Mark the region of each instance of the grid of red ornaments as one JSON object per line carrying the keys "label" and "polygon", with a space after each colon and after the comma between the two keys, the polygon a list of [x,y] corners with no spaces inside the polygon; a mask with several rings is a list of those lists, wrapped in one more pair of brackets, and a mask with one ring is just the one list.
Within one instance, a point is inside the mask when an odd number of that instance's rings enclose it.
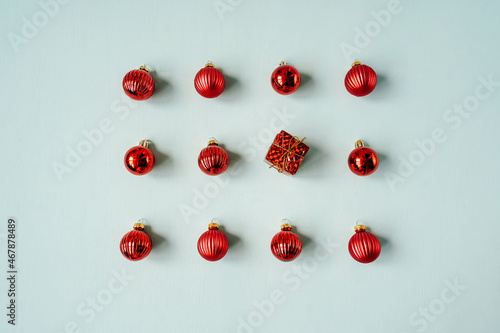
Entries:
{"label": "grid of red ornaments", "polygon": [[[283,131],[277,134],[268,151],[264,161],[279,172],[288,175],[295,175],[309,149],[304,142],[305,138],[301,139]],[[363,225],[357,225],[355,229],[356,233],[351,237],[348,247],[350,255],[358,262],[369,263],[377,259],[380,254],[381,246],[377,237],[367,231]],[[350,94],[359,97],[367,95],[375,89],[377,77],[373,68],[356,61],[346,75],[344,81],[345,87]],[[152,248],[152,242],[142,223],[136,223],[133,230],[123,237],[120,244],[120,250],[127,259],[134,261],[141,260],[148,256]],[[202,234],[197,245],[199,254],[208,261],[218,261],[226,255],[229,247],[228,240],[215,222],[209,224],[209,230]],[[122,85],[125,93],[134,100],[147,100],[153,95],[155,82],[147,67],[142,66],[138,69],[128,72],[123,79]],[[303,249],[300,237],[291,231],[291,225],[285,222],[281,227],[281,231],[274,236],[271,242],[271,251],[276,258],[283,261],[289,261],[298,257]],[[221,174],[229,167],[229,156],[215,139],[211,139],[206,147],[202,149],[198,157],[199,168],[207,175],[214,176]],[[197,92],[205,98],[215,98],[223,93],[225,86],[225,78],[221,71],[215,68],[212,63],[207,63],[205,67],[199,70],[194,79],[194,85]],[[131,148],[125,154],[124,163],[127,170],[136,175],[148,174],[153,168],[155,160],[154,154],[149,148],[149,140],[142,140],[139,145]],[[372,174],[377,169],[379,160],[375,151],[365,146],[363,141],[359,140],[355,144],[356,148],[350,153],[347,161],[350,169],[355,175],[364,176]],[[271,85],[276,92],[283,95],[293,94],[299,88],[301,80],[299,71],[285,62],[281,62],[271,75]]]}

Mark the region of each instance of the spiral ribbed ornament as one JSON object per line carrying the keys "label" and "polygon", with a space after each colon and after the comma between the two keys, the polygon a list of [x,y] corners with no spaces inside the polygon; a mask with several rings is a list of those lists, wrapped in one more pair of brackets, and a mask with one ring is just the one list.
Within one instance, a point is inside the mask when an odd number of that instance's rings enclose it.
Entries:
{"label": "spiral ribbed ornament", "polygon": [[149,70],[146,66],[141,66],[140,69],[134,70],[127,73],[123,79],[122,85],[125,93],[131,98],[135,100],[145,100],[151,97],[154,92],[154,87],[155,83],[153,77],[149,74]]}
{"label": "spiral ribbed ornament", "polygon": [[210,223],[208,227],[209,230],[203,233],[200,237],[197,244],[198,251],[201,256],[205,259],[209,261],[217,261],[223,258],[226,254],[228,250],[228,241],[225,235],[218,228],[218,223]]}
{"label": "spiral ribbed ornament", "polygon": [[194,85],[197,92],[202,96],[206,98],[214,98],[220,95],[224,91],[225,85],[225,80],[224,76],[221,71],[215,68],[212,63],[209,63],[197,73],[194,80]]}
{"label": "spiral ribbed ornament", "polygon": [[381,250],[381,245],[377,237],[370,233],[366,231],[365,226],[361,225],[357,225],[355,228],[355,234],[351,238],[348,245],[349,252],[352,257],[357,261],[361,263],[370,263],[374,261],[379,257]]}
{"label": "spiral ribbed ornament", "polygon": [[302,244],[300,238],[296,234],[291,231],[291,224],[286,223],[281,226],[282,231],[276,234],[273,238],[271,242],[271,250],[274,256],[278,259],[284,261],[290,261],[296,258],[300,255],[302,248]]}
{"label": "spiral ribbed ornament", "polygon": [[227,153],[223,148],[219,147],[218,143],[215,139],[211,139],[208,143],[208,146],[201,151],[198,158],[198,163],[199,167],[205,174],[213,176],[223,173],[227,169],[229,162],[229,158]]}
{"label": "spiral ribbed ornament", "polygon": [[152,247],[152,242],[150,237],[144,231],[145,226],[141,223],[136,223],[133,230],[124,235],[120,243],[120,250],[124,257],[132,261],[137,261],[143,259],[148,256],[151,251]]}
{"label": "spiral ribbed ornament", "polygon": [[345,86],[348,92],[354,96],[361,97],[367,95],[373,91],[377,83],[377,77],[375,72],[370,66],[364,65],[359,62],[354,62],[351,68],[348,72],[345,77]]}

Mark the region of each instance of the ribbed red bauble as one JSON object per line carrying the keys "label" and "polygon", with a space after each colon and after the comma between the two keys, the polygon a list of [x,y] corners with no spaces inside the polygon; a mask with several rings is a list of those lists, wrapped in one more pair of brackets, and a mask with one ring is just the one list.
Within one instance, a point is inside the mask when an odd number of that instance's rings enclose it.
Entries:
{"label": "ribbed red bauble", "polygon": [[361,97],[367,95],[373,91],[377,83],[377,76],[374,70],[370,67],[366,65],[360,64],[362,63],[357,61],[352,64],[352,68],[348,72],[345,77],[345,86],[348,92],[354,96]]}
{"label": "ribbed red bauble", "polygon": [[278,259],[282,261],[290,261],[296,258],[300,255],[302,248],[302,244],[300,238],[296,234],[291,231],[291,226],[288,222],[281,225],[281,232],[277,233],[273,238],[271,242],[271,250],[274,256]]}
{"label": "ribbed red bauble", "polygon": [[355,234],[351,238],[348,245],[349,252],[352,257],[357,261],[361,263],[370,263],[374,261],[379,257],[381,250],[381,245],[377,237],[366,231],[365,225],[357,225],[355,228]]}
{"label": "ribbed red bauble", "polygon": [[300,74],[298,70],[294,67],[286,64],[288,63],[282,61],[279,66],[273,72],[271,78],[271,83],[274,90],[278,93],[284,95],[292,94],[294,92],[299,88],[300,82]]}
{"label": "ribbed red bauble", "polygon": [[124,164],[128,171],[135,175],[143,175],[149,173],[152,169],[154,165],[155,160],[154,155],[150,149],[147,148],[149,144],[148,140],[142,140],[138,146],[133,147],[129,149],[125,155],[124,160]]}
{"label": "ribbed red bauble", "polygon": [[223,258],[226,254],[228,250],[228,241],[225,235],[220,231],[217,223],[213,222],[208,225],[208,231],[204,232],[200,237],[197,244],[198,251],[201,256],[205,259],[209,261],[217,261]]}
{"label": "ribbed red bauble", "polygon": [[129,97],[135,100],[145,100],[151,97],[154,92],[154,88],[155,84],[153,77],[150,75],[149,70],[146,66],[141,66],[139,69],[130,71],[126,74],[122,81],[122,85],[125,92]]}
{"label": "ribbed red bauble", "polygon": [[151,251],[152,247],[152,242],[150,237],[144,232],[145,226],[143,223],[137,223],[133,225],[133,230],[124,235],[120,243],[120,250],[124,257],[132,261],[136,261],[141,260],[148,256]]}
{"label": "ribbed red bauble", "polygon": [[208,143],[208,146],[201,151],[198,158],[198,163],[199,167],[205,174],[213,176],[218,175],[224,172],[227,168],[229,163],[229,159],[228,155],[224,149],[219,146],[217,140],[211,138]]}
{"label": "ribbed red bauble", "polygon": [[197,92],[202,96],[206,98],[213,98],[217,97],[224,91],[225,85],[225,80],[224,76],[221,71],[215,68],[212,63],[207,63],[205,67],[199,70],[195,77],[194,81],[194,85]]}
{"label": "ribbed red bauble", "polygon": [[358,140],[355,145],[356,147],[350,154],[348,158],[348,165],[351,171],[355,174],[361,176],[366,176],[371,174],[375,172],[378,167],[379,159],[376,153],[373,149],[366,147],[362,140]]}

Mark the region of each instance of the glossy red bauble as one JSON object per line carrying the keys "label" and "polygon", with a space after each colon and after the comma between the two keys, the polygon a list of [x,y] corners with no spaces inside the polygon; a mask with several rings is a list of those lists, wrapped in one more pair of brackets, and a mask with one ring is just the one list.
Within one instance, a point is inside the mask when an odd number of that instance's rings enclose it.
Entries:
{"label": "glossy red bauble", "polygon": [[152,247],[152,242],[150,237],[144,231],[145,226],[141,223],[136,223],[133,230],[124,235],[120,243],[120,250],[124,257],[132,261],[137,261],[143,259],[148,256],[151,251]]}
{"label": "glossy red bauble", "polygon": [[291,231],[291,224],[286,223],[281,226],[282,231],[276,234],[273,238],[271,242],[271,250],[274,256],[278,259],[284,261],[290,261],[296,258],[300,255],[302,248],[302,244],[300,238],[296,234]]}
{"label": "glossy red bauble", "polygon": [[283,95],[287,95],[292,93],[296,91],[299,87],[300,83],[300,75],[297,69],[292,66],[286,64],[286,62],[281,62],[279,67],[274,70],[271,77],[271,83],[274,90],[278,93]]}
{"label": "glossy red bauble", "polygon": [[366,176],[371,174],[375,172],[378,167],[379,159],[375,151],[372,149],[364,146],[364,142],[359,139],[356,143],[356,148],[350,154],[348,158],[348,165],[351,171],[357,175],[362,176]]}
{"label": "glossy red bauble", "polygon": [[152,170],[155,161],[154,156],[152,152],[148,147],[148,140],[142,140],[139,144],[139,146],[136,146],[129,149],[125,155],[124,162],[126,169],[130,172],[135,175],[143,175],[148,173]]}
{"label": "glossy red bauble", "polygon": [[194,85],[197,92],[202,96],[206,98],[214,98],[220,95],[224,91],[225,85],[225,79],[222,73],[217,69],[216,69],[212,63],[209,63],[197,73],[194,80]]}
{"label": "glossy red bauble", "polygon": [[197,244],[198,251],[201,256],[205,259],[209,261],[217,261],[223,258],[226,254],[228,250],[228,241],[225,235],[218,228],[218,223],[210,223],[208,227],[209,230],[203,233],[200,237]]}
{"label": "glossy red bauble", "polygon": [[377,77],[375,72],[370,66],[364,65],[359,62],[355,62],[352,67],[348,72],[345,77],[345,86],[348,92],[354,96],[361,97],[367,95],[373,91],[377,83]]}
{"label": "glossy red bauble", "polygon": [[381,250],[381,245],[377,237],[370,233],[366,231],[365,226],[361,225],[357,225],[355,228],[355,234],[351,238],[348,245],[349,252],[352,257],[357,261],[361,263],[370,263],[374,261],[379,257]]}
{"label": "glossy red bauble", "polygon": [[227,168],[229,163],[229,159],[228,155],[225,150],[218,146],[218,142],[214,139],[212,139],[208,142],[208,146],[201,151],[198,158],[198,163],[199,167],[205,174],[213,176],[223,173]]}
{"label": "glossy red bauble", "polygon": [[133,70],[127,73],[123,79],[122,85],[125,92],[129,97],[135,100],[145,100],[151,97],[154,92],[154,88],[155,84],[153,77],[149,74],[149,70],[146,66],[142,66],[137,70]]}

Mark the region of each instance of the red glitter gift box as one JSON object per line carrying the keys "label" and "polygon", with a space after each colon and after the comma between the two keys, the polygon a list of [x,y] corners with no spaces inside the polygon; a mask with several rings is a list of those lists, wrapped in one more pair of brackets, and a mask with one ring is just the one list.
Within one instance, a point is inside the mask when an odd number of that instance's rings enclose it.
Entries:
{"label": "red glitter gift box", "polygon": [[298,170],[305,156],[309,149],[307,145],[302,142],[306,139],[299,140],[299,139],[282,130],[275,138],[267,153],[265,160],[273,168],[277,169],[279,173],[284,173],[290,175],[294,175]]}

